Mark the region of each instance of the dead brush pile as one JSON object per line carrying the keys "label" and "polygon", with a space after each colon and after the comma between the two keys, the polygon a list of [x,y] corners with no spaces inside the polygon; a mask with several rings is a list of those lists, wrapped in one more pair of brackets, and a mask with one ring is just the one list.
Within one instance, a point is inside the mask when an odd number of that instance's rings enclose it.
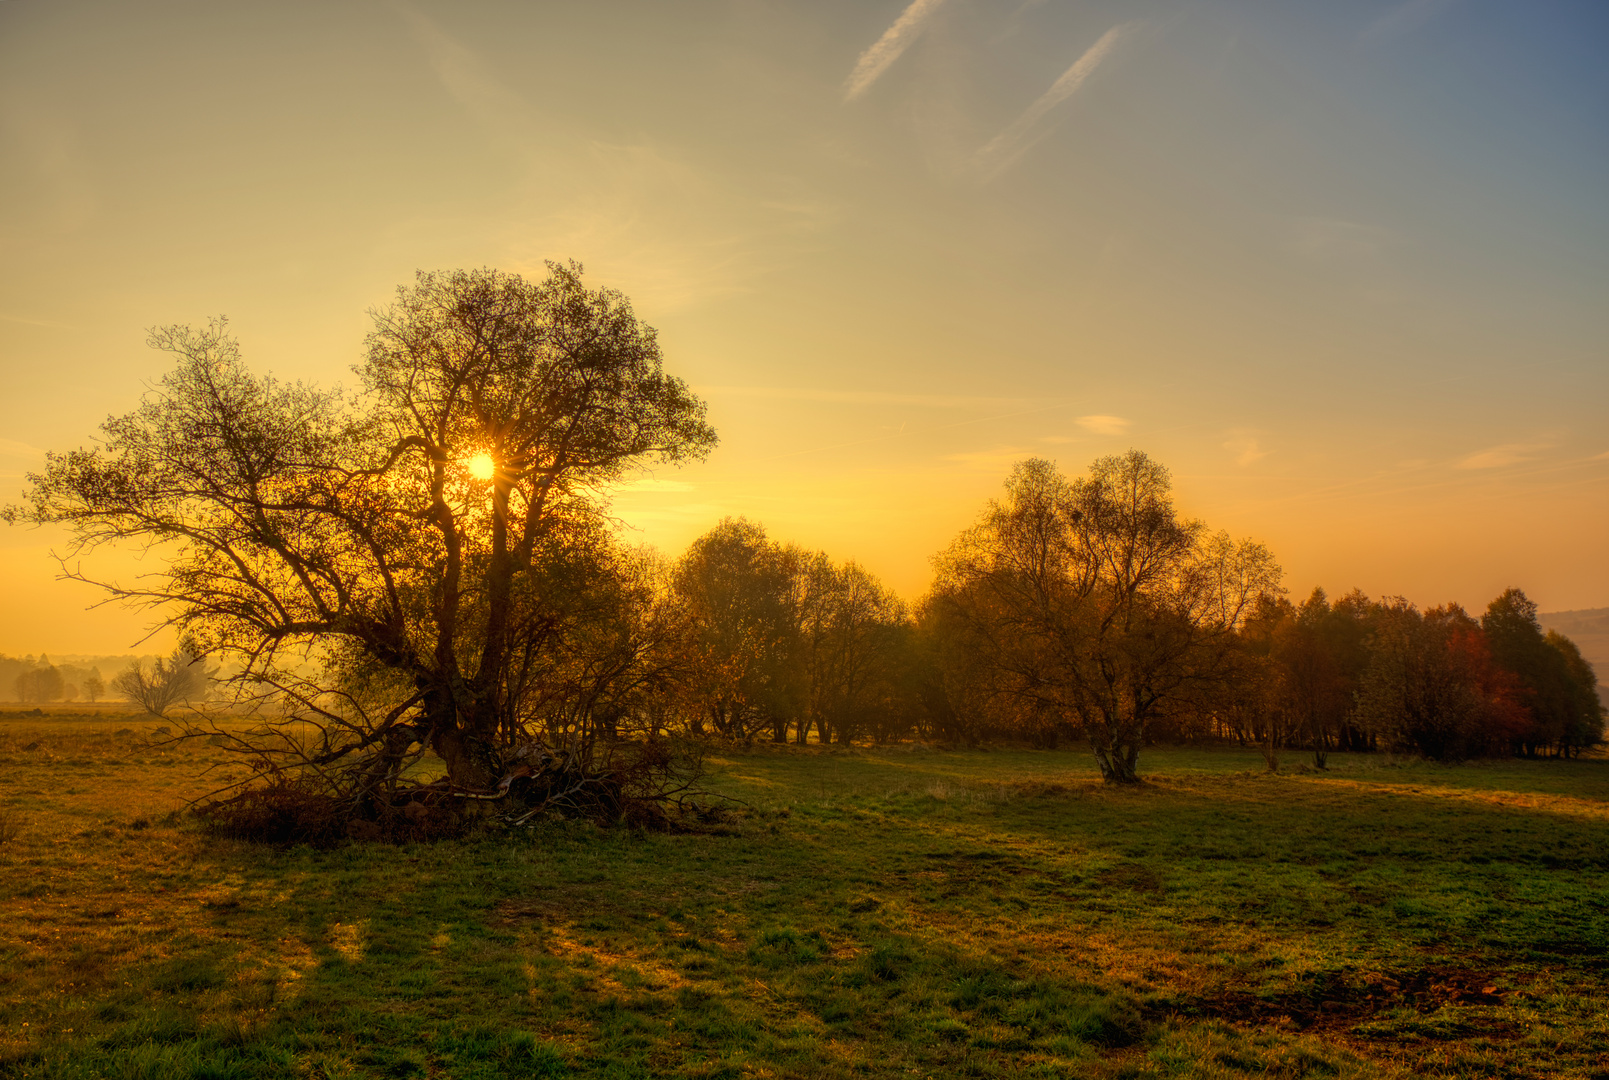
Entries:
{"label": "dead brush pile", "polygon": [[456,790],[445,780],[410,782],[392,776],[388,785],[363,787],[346,778],[373,774],[351,769],[343,777],[288,769],[268,772],[242,790],[201,801],[193,808],[205,827],[216,835],[275,845],[331,846],[348,841],[403,843],[457,838],[480,829],[520,828],[548,816],[648,831],[696,831],[721,824],[730,814],[730,800],[701,789],[702,747],[695,743],[643,739],[557,752],[537,742],[523,743],[504,753],[505,775],[495,791]]}

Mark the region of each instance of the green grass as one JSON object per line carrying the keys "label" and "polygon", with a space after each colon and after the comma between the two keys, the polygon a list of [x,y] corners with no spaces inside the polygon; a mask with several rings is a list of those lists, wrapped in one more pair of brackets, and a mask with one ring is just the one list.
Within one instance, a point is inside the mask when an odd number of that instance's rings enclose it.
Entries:
{"label": "green grass", "polygon": [[221,752],[203,745],[160,751],[141,744],[150,724],[119,718],[0,719],[0,809],[23,821],[20,836],[0,846],[0,1077],[983,1077],[1609,1076],[1609,761],[1436,765],[1337,755],[1327,773],[1264,775],[1256,752],[1156,750],[1142,756],[1143,788],[1107,791],[1079,752],[727,751],[712,762],[712,784],[754,806],[728,836],[645,836],[556,822],[522,833],[411,847],[274,850],[212,840],[170,814]]}

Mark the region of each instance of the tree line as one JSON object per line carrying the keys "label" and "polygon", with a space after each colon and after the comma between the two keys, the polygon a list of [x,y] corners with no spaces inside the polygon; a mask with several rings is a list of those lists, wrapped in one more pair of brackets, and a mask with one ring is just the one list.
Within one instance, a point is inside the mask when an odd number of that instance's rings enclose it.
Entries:
{"label": "tree line", "polygon": [[1321,588],[1297,605],[1283,595],[1279,567],[1263,545],[1213,532],[1173,511],[1167,471],[1141,452],[1096,461],[1086,476],[1069,480],[1044,460],[1023,462],[976,524],[936,557],[937,582],[911,609],[861,567],[767,539],[762,526],[731,518],[697,540],[667,576],[662,603],[682,630],[663,644],[678,656],[680,709],[640,718],[695,734],[783,742],[921,739],[970,745],[1011,739],[1043,746],[1086,740],[1109,778],[1131,779],[1140,748],[1155,742],[1227,741],[1262,748],[1273,764],[1281,750],[1308,750],[1321,768],[1332,751],[1398,750],[1443,760],[1496,755],[1574,754],[1603,740],[1604,714],[1592,668],[1567,636],[1541,630],[1535,604],[1518,588],[1507,589],[1476,619],[1455,602],[1423,612],[1401,597],[1372,600],[1356,589],[1331,603]]}
{"label": "tree line", "polygon": [[133,412],[106,421],[97,446],[51,455],[8,521],[65,525],[78,554],[104,544],[145,543],[162,556],[164,568],[133,583],[95,582],[119,599],[149,608],[184,641],[185,657],[227,660],[224,703],[264,720],[249,746],[265,777],[303,776],[359,815],[385,814],[422,792],[413,765],[431,755],[446,772],[429,796],[505,789],[515,767],[613,804],[624,776],[659,775],[664,738],[837,742],[918,738],[951,742],[1084,740],[1108,781],[1133,781],[1142,747],[1160,738],[1231,738],[1277,750],[1407,747],[1434,756],[1574,752],[1601,737],[1603,715],[1588,667],[1566,641],[1542,635],[1524,595],[1509,592],[1478,621],[1454,606],[1421,613],[1400,600],[1287,601],[1272,553],[1178,513],[1166,468],[1139,451],[1101,459],[1076,478],[1039,459],[1021,463],[972,526],[936,557],[933,590],[909,607],[861,566],[770,539],[756,522],[723,520],[675,560],[621,543],[606,512],[609,486],[646,465],[697,462],[717,443],[702,401],[664,367],[657,337],[618,291],[588,288],[574,263],[537,282],[490,270],[422,274],[374,315],[351,394],[253,375],[224,323],[154,330],[150,342],[177,362]]}
{"label": "tree line", "polygon": [[0,655],[0,685],[11,685],[16,701],[24,704],[83,701],[93,704],[112,695],[142,707],[151,714],[162,718],[170,708],[178,704],[203,705],[212,692],[212,681],[219,669],[209,669],[204,660],[182,646],[166,657],[135,657],[108,682],[102,677],[99,666],[54,665],[47,656],[16,658]]}
{"label": "tree line", "polygon": [[1439,760],[1508,755],[1573,755],[1602,741],[1605,717],[1593,669],[1570,638],[1541,628],[1535,604],[1519,588],[1508,588],[1477,618],[1455,602],[1421,611],[1400,596],[1372,600],[1356,589],[1331,603],[1321,588],[1297,606],[1283,597],[1263,601],[1242,631],[1242,673],[1233,682],[1226,706],[1206,714],[1184,714],[1157,735],[1187,738],[1208,734],[1265,747],[1271,753],[1282,747],[1310,749],[1320,767],[1331,750],[1401,749]]}
{"label": "tree line", "polygon": [[71,664],[54,664],[47,655],[19,657],[0,655],[0,688],[12,691],[12,700],[22,703],[44,703],[83,700],[93,703],[106,696],[107,688],[98,666],[83,667]]}

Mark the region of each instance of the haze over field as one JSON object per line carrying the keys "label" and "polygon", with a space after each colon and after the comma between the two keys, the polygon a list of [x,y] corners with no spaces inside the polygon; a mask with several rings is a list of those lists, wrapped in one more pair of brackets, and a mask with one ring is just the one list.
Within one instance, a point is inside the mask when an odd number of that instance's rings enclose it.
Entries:
{"label": "haze over field", "polygon": [[[350,386],[368,316],[419,268],[492,266],[541,278],[544,259],[580,259],[591,282],[621,288],[660,334],[669,367],[705,397],[722,442],[708,462],[628,484],[614,506],[644,539],[674,554],[725,514],[747,514],[777,536],[858,561],[910,598],[930,582],[929,558],[971,520],[1017,460],[1038,454],[1078,473],[1095,456],[1139,447],[1171,467],[1186,511],[1270,545],[1298,597],[1314,585],[1479,607],[1512,584],[1555,613],[1609,605],[1609,356],[1609,12],[1600,4],[1433,0],[1350,4],[969,2],[253,5],[16,1],[0,5],[0,498],[10,502],[44,451],[85,444],[102,417],[127,411],[170,359],[143,347],[146,327],[228,314],[255,369]],[[166,639],[136,646],[146,617],[112,608],[81,614],[98,593],[53,580],[52,533],[0,529],[0,652],[161,652]]]}

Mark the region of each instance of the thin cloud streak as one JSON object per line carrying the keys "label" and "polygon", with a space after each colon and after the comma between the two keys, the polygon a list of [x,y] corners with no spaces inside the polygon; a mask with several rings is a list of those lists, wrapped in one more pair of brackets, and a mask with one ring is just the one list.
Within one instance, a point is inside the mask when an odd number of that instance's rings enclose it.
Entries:
{"label": "thin cloud streak", "polygon": [[1235,455],[1235,463],[1242,467],[1246,467],[1267,456],[1269,451],[1262,449],[1258,439],[1250,431],[1238,430],[1230,433],[1232,437],[1222,443],[1222,447]]}
{"label": "thin cloud streak", "polygon": [[1119,41],[1141,25],[1136,21],[1113,26],[1082,55],[1033,103],[1008,127],[977,152],[978,161],[993,175],[1011,163],[1026,147],[1028,135],[1052,109],[1078,91],[1096,69],[1116,47]]}
{"label": "thin cloud streak", "polygon": [[919,35],[923,25],[944,0],[914,0],[873,46],[862,53],[845,84],[844,102],[848,103],[863,94],[900,56]]}
{"label": "thin cloud streak", "polygon": [[1512,443],[1498,445],[1470,455],[1458,462],[1457,468],[1467,470],[1502,468],[1511,465],[1535,460],[1536,453],[1548,447],[1541,444],[1523,444]]}
{"label": "thin cloud streak", "polygon": [[529,118],[529,107],[520,96],[509,91],[488,75],[486,62],[477,53],[446,32],[434,21],[412,7],[400,6],[398,12],[416,41],[424,47],[430,68],[445,92],[478,122],[491,130],[506,134],[511,125],[516,132],[524,127]]}
{"label": "thin cloud streak", "polygon": [[941,408],[989,407],[993,408],[1018,406],[1039,402],[1043,398],[1020,398],[985,396],[904,394],[872,391],[846,391],[783,387],[718,385],[701,385],[693,388],[696,392],[709,396],[775,400],[790,400],[877,405],[885,404],[912,405]]}
{"label": "thin cloud streak", "polygon": [[1003,446],[988,450],[955,453],[944,455],[941,460],[958,464],[973,469],[994,472],[1008,469],[1020,461],[1033,456],[1032,449],[1013,446]]}
{"label": "thin cloud streak", "polygon": [[909,435],[925,434],[959,427],[963,427],[1022,416],[1032,415],[1071,406],[1072,402],[1062,402],[1054,404],[1005,413],[928,426],[884,434],[867,438],[821,446],[773,455],[758,460],[773,461],[843,448],[856,447],[903,437]]}
{"label": "thin cloud streak", "polygon": [[1363,32],[1361,37],[1364,41],[1408,34],[1455,4],[1458,0],[1411,0],[1377,18]]}
{"label": "thin cloud streak", "polygon": [[30,318],[2,313],[0,313],[0,321],[45,328],[74,330],[78,328],[65,323]]}
{"label": "thin cloud streak", "polygon": [[1089,415],[1078,417],[1076,422],[1086,430],[1096,434],[1107,435],[1123,435],[1131,425],[1131,421],[1125,418],[1111,415]]}

